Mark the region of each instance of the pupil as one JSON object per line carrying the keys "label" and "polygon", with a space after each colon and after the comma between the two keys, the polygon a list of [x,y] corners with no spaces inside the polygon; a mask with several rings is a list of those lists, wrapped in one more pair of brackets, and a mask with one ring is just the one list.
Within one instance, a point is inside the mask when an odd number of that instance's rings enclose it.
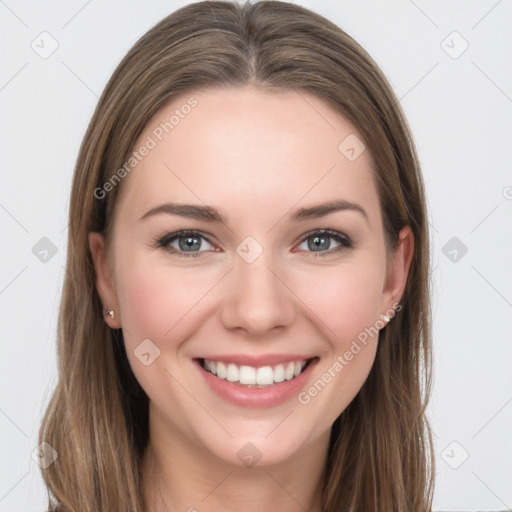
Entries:
{"label": "pupil", "polygon": [[[197,237],[187,236],[189,237],[183,237],[179,239],[179,243],[180,247],[181,250],[188,251],[191,249],[199,249],[199,248],[201,244],[199,238]],[[186,240],[183,244],[182,240]]]}

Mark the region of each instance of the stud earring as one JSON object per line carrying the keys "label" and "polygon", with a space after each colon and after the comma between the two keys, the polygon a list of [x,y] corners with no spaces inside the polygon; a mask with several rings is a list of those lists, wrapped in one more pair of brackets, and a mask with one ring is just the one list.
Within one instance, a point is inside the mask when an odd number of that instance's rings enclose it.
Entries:
{"label": "stud earring", "polygon": [[104,309],[103,312],[104,316],[107,316],[111,318],[112,319],[114,319],[114,310],[108,310]]}

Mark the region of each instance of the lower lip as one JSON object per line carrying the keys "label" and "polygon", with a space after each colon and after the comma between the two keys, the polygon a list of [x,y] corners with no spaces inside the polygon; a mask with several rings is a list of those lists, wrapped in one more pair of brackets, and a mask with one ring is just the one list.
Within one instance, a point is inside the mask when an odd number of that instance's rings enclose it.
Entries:
{"label": "lower lip", "polygon": [[290,380],[275,384],[270,387],[264,388],[249,388],[238,385],[224,379],[220,379],[204,369],[198,359],[194,361],[205,381],[216,394],[226,401],[240,407],[251,408],[268,408],[280,405],[292,397],[298,395],[307,382],[312,372],[314,367],[318,363],[318,358],[314,358],[300,375]]}

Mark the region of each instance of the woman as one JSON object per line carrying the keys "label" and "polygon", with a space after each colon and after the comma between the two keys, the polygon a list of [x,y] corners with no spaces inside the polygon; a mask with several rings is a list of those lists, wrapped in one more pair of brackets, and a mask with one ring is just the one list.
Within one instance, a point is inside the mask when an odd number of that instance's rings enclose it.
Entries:
{"label": "woman", "polygon": [[274,511],[431,511],[433,468],[430,431],[424,414],[430,389],[430,329],[428,233],[422,177],[408,126],[386,79],[366,52],[341,29],[305,8],[282,2],[262,2],[242,5],[225,2],[199,2],[176,11],[144,35],[127,54],[106,86],[82,143],[72,185],[66,279],[61,304],[59,338],[59,381],[40,429],[40,440],[59,455],[43,472],[52,511],[270,510]]}

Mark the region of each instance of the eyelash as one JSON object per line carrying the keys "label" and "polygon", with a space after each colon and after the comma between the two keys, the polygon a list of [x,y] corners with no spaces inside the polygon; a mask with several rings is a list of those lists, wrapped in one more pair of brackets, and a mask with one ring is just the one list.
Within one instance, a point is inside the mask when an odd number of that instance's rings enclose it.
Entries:
{"label": "eyelash", "polygon": [[[180,238],[188,236],[202,239],[213,245],[211,241],[205,235],[198,231],[184,230],[170,233],[159,239],[155,240],[156,246],[164,249],[171,254],[177,254],[186,257],[201,257],[205,251],[183,251],[169,246],[170,243]],[[300,245],[314,236],[326,236],[333,239],[341,245],[334,248],[322,251],[306,251],[315,255],[315,258],[319,256],[323,257],[330,254],[353,248],[354,244],[350,238],[342,233],[327,229],[309,231],[304,235],[299,244]]]}

